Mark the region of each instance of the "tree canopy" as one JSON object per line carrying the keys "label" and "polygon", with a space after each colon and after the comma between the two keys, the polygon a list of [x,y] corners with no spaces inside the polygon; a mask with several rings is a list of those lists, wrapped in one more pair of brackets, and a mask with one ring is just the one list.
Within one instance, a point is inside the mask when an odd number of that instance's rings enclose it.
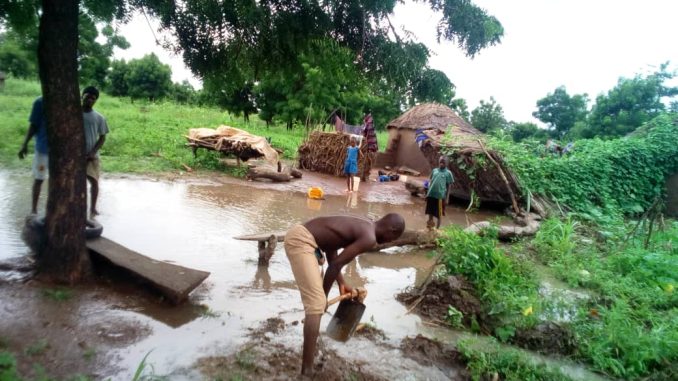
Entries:
{"label": "tree canopy", "polygon": [[[397,2],[392,0],[370,1],[359,0],[343,1],[264,0],[206,1],[189,0],[175,7],[166,2],[145,2],[148,11],[159,17],[163,27],[176,35],[176,42],[165,44],[183,54],[186,64],[204,80],[205,86],[229,111],[246,113],[254,107],[261,109],[265,120],[277,117],[289,123],[326,116],[334,108],[360,107],[349,102],[359,99],[365,108],[376,108],[364,102],[376,96],[393,104],[393,112],[398,113],[400,108],[420,102],[435,101],[452,105],[455,88],[445,74],[428,67],[429,49],[415,41],[407,31],[397,31],[390,20]],[[438,38],[455,42],[471,57],[487,46],[499,43],[504,30],[497,20],[468,0],[430,0],[425,2],[442,17],[436,27]],[[291,96],[291,102],[285,105],[275,101],[281,94],[271,94],[272,88],[281,88],[280,93]],[[321,76],[324,83],[313,83]],[[302,93],[309,90],[313,93],[300,97]],[[264,99],[270,93],[274,99]]]}
{"label": "tree canopy", "polygon": [[652,119],[664,111],[666,107],[664,100],[675,98],[678,93],[678,86],[667,86],[665,82],[673,78],[675,74],[667,71],[668,63],[660,65],[659,70],[646,76],[637,75],[633,78],[620,78],[616,86],[605,94],[599,95],[589,117],[589,126],[584,132],[584,137],[602,136],[609,137],[622,136],[633,131],[644,123]]}
{"label": "tree canopy", "polygon": [[570,96],[563,85],[555,89],[554,93],[550,93],[545,97],[537,101],[537,110],[532,115],[545,123],[556,132],[557,137],[562,137],[572,129],[577,121],[585,120],[587,113],[588,96],[585,94],[579,94]]}
{"label": "tree canopy", "polygon": [[488,102],[481,100],[479,106],[471,112],[471,123],[474,127],[482,132],[488,133],[505,129],[508,124],[504,116],[502,107],[496,101],[493,96]]}

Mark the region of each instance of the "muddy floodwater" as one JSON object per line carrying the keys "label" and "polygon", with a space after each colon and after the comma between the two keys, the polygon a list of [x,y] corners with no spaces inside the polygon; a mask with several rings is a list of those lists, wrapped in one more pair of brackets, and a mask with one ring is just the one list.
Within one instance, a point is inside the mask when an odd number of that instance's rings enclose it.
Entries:
{"label": "muddy floodwater", "polygon": [[[32,332],[41,325],[46,330],[60,323],[73,345],[62,348],[91,348],[95,358],[85,370],[97,377],[129,380],[146,353],[157,375],[169,375],[171,379],[197,379],[193,365],[201,358],[232,355],[248,338],[249,332],[271,318],[283,319],[287,328],[272,340],[294,351],[301,352],[303,309],[287,259],[280,244],[268,268],[257,266],[257,243],[232,239],[239,235],[282,230],[312,217],[331,214],[351,214],[375,219],[389,212],[402,213],[409,229],[424,228],[423,200],[411,198],[400,184],[362,184],[358,193],[345,195],[341,179],[318,176],[296,185],[255,184],[237,180],[191,179],[155,180],[150,178],[109,176],[102,178],[98,220],[104,227],[104,236],[152,258],[211,272],[206,281],[194,291],[188,303],[178,307],[171,307],[132,284],[113,282],[74,290],[75,296],[60,304],[35,292],[20,289],[0,294],[4,308],[0,312],[0,334],[11,342],[18,329]],[[350,285],[368,288],[364,318],[385,333],[387,343],[397,347],[404,337],[416,335],[427,329],[416,315],[409,314],[393,295],[422,281],[429,273],[432,261],[425,251],[397,248],[387,252],[364,254],[345,268],[345,276]],[[0,170],[0,260],[30,254],[20,237],[23,221],[30,208],[30,188],[32,181],[29,174]],[[366,370],[389,379],[448,379],[450,375],[399,357],[398,351],[391,349],[378,351],[370,340],[357,338],[338,344],[325,336],[322,340],[326,347],[350,358],[365,361]],[[443,222],[463,225],[494,217],[493,213],[465,214],[462,208],[450,207]],[[309,200],[303,192],[305,186],[314,182],[325,186],[329,194],[325,200]],[[51,351],[59,351],[60,344],[50,342],[44,355],[47,362]],[[45,183],[39,211],[44,215],[47,187]],[[16,319],[27,319],[25,326],[17,328]],[[323,317],[321,330],[325,329],[331,315]],[[56,366],[54,372],[67,374],[68,370]],[[53,341],[63,341],[60,336],[45,335]],[[56,352],[51,357],[60,361]]]}

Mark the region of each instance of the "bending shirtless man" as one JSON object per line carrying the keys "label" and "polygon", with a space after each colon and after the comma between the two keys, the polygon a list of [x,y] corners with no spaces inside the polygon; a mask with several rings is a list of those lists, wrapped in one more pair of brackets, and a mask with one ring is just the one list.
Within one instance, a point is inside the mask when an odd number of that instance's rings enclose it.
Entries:
{"label": "bending shirtless man", "polygon": [[[336,280],[341,295],[353,290],[345,283],[340,270],[358,255],[371,249],[377,244],[388,242],[399,238],[405,228],[404,218],[398,214],[392,213],[375,222],[365,219],[349,216],[332,216],[316,218],[292,227],[286,234],[284,247],[300,292],[305,312],[302,374],[310,375],[312,371],[321,318],[327,307],[327,296],[333,284]],[[324,262],[323,251],[329,264],[323,279],[318,266]],[[338,249],[343,249],[339,255]]]}

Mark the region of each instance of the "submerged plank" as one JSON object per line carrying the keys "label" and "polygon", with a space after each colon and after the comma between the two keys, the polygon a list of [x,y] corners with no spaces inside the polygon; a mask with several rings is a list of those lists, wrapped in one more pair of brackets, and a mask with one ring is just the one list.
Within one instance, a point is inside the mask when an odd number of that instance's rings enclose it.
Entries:
{"label": "submerged plank", "polygon": [[93,239],[87,240],[87,246],[90,251],[104,257],[115,265],[125,269],[148,282],[172,302],[179,303],[185,300],[190,292],[206,279],[211,273],[156,260],[129,249],[107,238],[100,237]]}
{"label": "submerged plank", "polygon": [[277,231],[279,232],[258,233],[260,234],[245,235],[232,237],[237,240],[256,241],[267,241],[271,235],[275,235],[277,239],[277,242],[283,242],[287,231]]}

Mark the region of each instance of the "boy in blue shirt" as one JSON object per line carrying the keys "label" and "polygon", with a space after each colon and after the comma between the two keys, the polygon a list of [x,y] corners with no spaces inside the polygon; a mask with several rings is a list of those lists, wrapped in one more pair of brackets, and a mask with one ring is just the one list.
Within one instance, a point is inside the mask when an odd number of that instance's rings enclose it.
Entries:
{"label": "boy in blue shirt", "polygon": [[42,97],[38,97],[33,103],[32,109],[29,119],[29,127],[24,141],[18,154],[19,159],[24,159],[28,150],[27,145],[31,138],[35,136],[35,151],[33,159],[32,168],[34,179],[34,183],[32,189],[32,205],[31,214],[37,214],[37,206],[43,181],[48,177],[48,149],[46,119],[44,114]]}

